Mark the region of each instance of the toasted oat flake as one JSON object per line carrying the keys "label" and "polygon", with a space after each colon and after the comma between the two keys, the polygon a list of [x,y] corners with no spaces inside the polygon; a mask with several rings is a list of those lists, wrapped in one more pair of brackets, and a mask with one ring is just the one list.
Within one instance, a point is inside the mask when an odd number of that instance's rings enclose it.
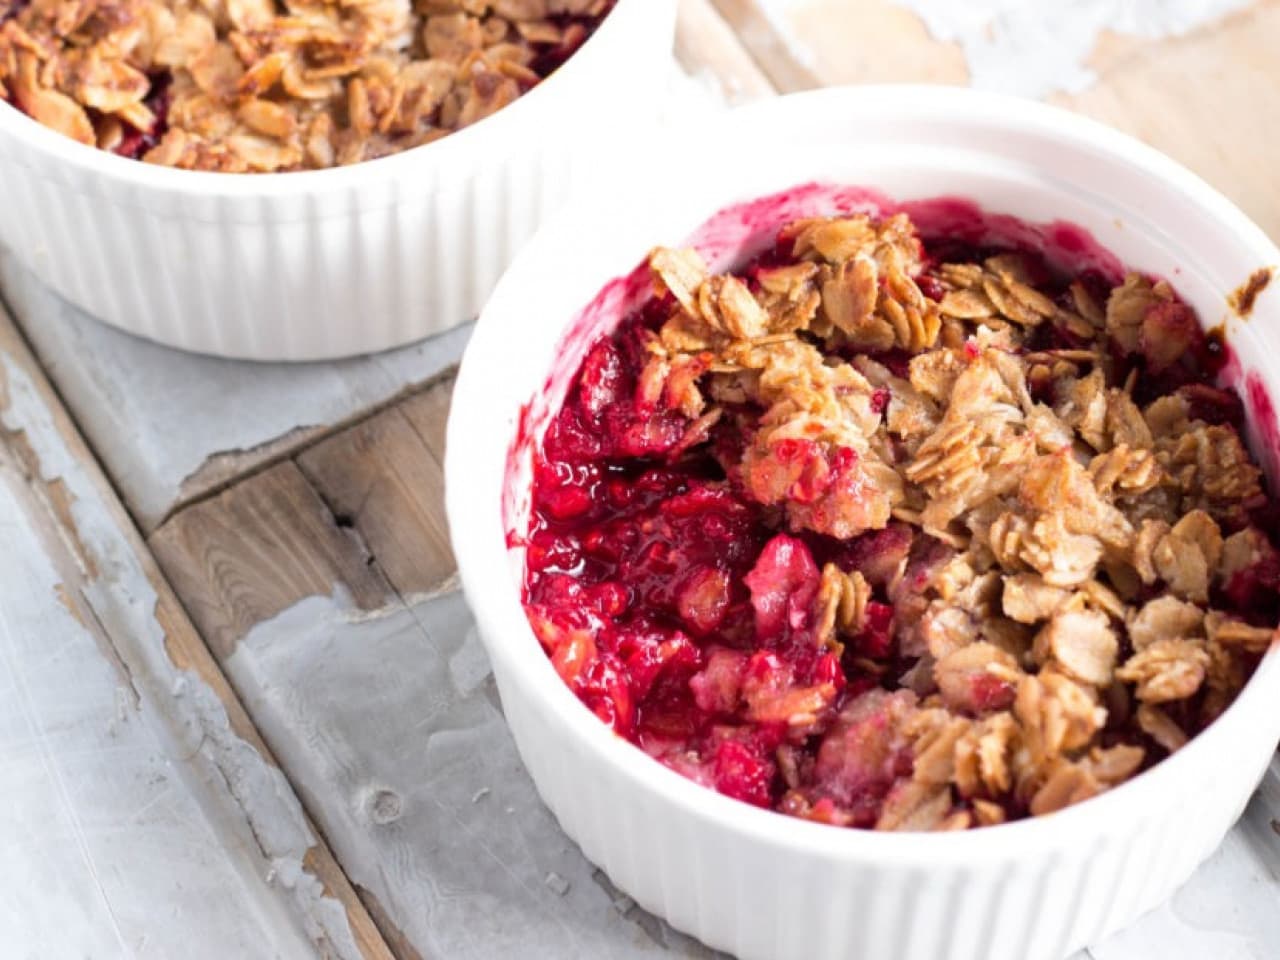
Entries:
{"label": "toasted oat flake", "polygon": [[1244,650],[1253,653],[1265,653],[1273,643],[1280,642],[1280,629],[1269,627],[1258,627],[1213,610],[1205,618],[1205,628],[1209,638],[1227,648]]}
{"label": "toasted oat flake", "polygon": [[1180,600],[1173,596],[1163,596],[1150,601],[1133,617],[1128,626],[1130,640],[1135,651],[1142,651],[1159,640],[1194,637],[1201,634],[1205,616],[1204,610],[1196,604]]}
{"label": "toasted oat flake", "polygon": [[1074,679],[1103,688],[1110,683],[1119,647],[1118,640],[1107,617],[1100,613],[1086,610],[1058,613],[1037,636],[1035,646],[1042,659],[1051,659]]}
{"label": "toasted oat flake", "polygon": [[1115,674],[1120,680],[1135,684],[1135,694],[1142,702],[1155,703],[1186,699],[1194,694],[1204,682],[1209,660],[1209,656],[1202,641],[1182,639],[1163,639],[1156,641],[1127,660]]}

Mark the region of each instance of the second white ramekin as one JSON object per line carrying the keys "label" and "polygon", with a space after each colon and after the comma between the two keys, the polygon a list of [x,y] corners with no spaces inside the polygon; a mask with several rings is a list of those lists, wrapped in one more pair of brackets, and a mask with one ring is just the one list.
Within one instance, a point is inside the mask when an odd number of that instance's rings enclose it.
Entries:
{"label": "second white ramekin", "polygon": [[[750,107],[689,139],[625,189],[578,206],[538,235],[505,277],[486,308],[466,356],[453,398],[446,469],[448,514],[461,577],[492,661],[508,722],[542,797],[586,854],[639,903],[710,945],[754,960],[1054,960],[1108,935],[1167,898],[1213,850],[1243,809],[1280,739],[1280,653],[1273,651],[1227,713],[1177,755],[1110,793],[1046,817],[960,834],[887,834],[831,828],[748,807],[687,781],[612,735],[561,683],[528,626],[520,601],[521,551],[509,548],[508,531],[525,527],[529,470],[527,445],[507,459],[520,430],[537,440],[591,337],[617,321],[627,287],[615,282],[593,310],[582,310],[611,278],[628,275],[654,244],[678,244],[717,210],[813,180],[876,188],[899,200],[955,194],[1033,222],[1068,221],[1088,229],[1128,265],[1169,277],[1210,326],[1226,316],[1225,295],[1255,268],[1280,261],[1280,251],[1232,205],[1186,170],[1128,137],[1062,111],[997,97],[937,88],[864,88],[814,92]],[[1280,399],[1280,294],[1270,288],[1259,298],[1252,321],[1227,324],[1239,369]],[[717,267],[734,259],[750,230],[730,216],[699,237]],[[1250,404],[1254,444],[1278,435],[1258,429],[1263,403]],[[776,214],[831,213],[820,203]],[[1276,450],[1265,457],[1275,478]]]}
{"label": "second white ramekin", "polygon": [[619,161],[658,110],[670,67],[676,0],[621,0],[590,40],[564,66],[528,95],[488,119],[428,146],[346,168],[290,174],[234,175],[177,170],[131,161],[75,143],[0,103],[0,241],[54,290],[87,312],[126,331],[192,351],[261,360],[308,360],[374,352],[424,337],[474,318],[501,273],[539,224],[577,189],[590,189]]}

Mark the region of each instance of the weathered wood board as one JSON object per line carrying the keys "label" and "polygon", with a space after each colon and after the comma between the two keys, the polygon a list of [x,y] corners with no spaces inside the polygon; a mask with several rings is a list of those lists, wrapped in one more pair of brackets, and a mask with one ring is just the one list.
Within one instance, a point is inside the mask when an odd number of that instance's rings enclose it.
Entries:
{"label": "weathered wood board", "polygon": [[288,958],[321,956],[352,960],[386,960],[391,954],[327,849],[315,835],[298,800],[180,607],[8,317],[0,310],[0,521],[7,541],[0,557],[0,752],[5,757],[0,828],[7,866],[0,880],[0,913],[6,957]]}
{"label": "weathered wood board", "polygon": [[454,958],[711,956],[710,952],[634,906],[582,857],[541,803],[520,764],[501,714],[488,664],[462,597],[453,587],[454,568],[445,533],[440,470],[450,383],[444,382],[208,499],[181,511],[152,534],[151,545],[252,715],[327,837],[346,872],[408,956]]}
{"label": "weathered wood board", "polygon": [[0,609],[0,784],[5,798],[0,823],[6,869],[0,881],[0,923],[8,955],[21,959],[80,956],[132,956],[161,960],[181,954],[192,957],[301,958],[312,956],[302,932],[273,916],[267,889],[205,820],[195,795],[182,780],[144,714],[128,674],[106,656],[78,597],[57,601],[66,584],[47,551],[52,530],[38,530],[24,475],[7,450],[0,450],[0,516],[4,517],[5,550],[0,551],[0,574],[10,598]]}

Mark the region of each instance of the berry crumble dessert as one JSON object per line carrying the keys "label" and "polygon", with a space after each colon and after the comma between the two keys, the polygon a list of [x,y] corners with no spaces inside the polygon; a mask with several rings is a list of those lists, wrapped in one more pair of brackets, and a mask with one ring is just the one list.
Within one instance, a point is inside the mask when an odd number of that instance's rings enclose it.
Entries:
{"label": "berry crumble dessert", "polygon": [[783,226],[771,248],[738,271],[714,274],[693,249],[656,249],[649,258],[653,296],[590,347],[535,456],[523,599],[529,622],[561,678],[602,721],[670,769],[746,803],[833,825],[890,830],[963,830],[1051,812],[1111,789],[1180,748],[1230,705],[1278,633],[1280,582],[1277,517],[1242,435],[1244,410],[1238,395],[1215,384],[1229,353],[1166,282],[1135,274],[1063,273],[1033,250],[979,247],[947,236],[921,237],[906,214],[796,220]]}
{"label": "berry crumble dessert", "polygon": [[39,122],[77,140],[128,157],[180,168],[228,172],[261,172],[327,168],[376,158],[425,144],[492,115],[538,84],[576,51],[612,9],[614,0],[281,0],[0,0],[0,96]]}

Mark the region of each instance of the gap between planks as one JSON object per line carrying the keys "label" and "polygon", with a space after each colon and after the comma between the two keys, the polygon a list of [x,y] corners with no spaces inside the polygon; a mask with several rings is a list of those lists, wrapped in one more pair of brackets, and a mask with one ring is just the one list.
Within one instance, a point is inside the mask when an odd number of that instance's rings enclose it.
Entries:
{"label": "gap between planks", "polygon": [[457,363],[447,366],[425,380],[405,387],[386,399],[324,426],[297,427],[280,436],[248,449],[218,452],[212,455],[184,481],[178,498],[151,530],[157,529],[182,510],[218,495],[240,482],[285,461],[295,458],[332,437],[368,421],[384,411],[396,408],[443,382],[451,382],[457,373]]}

